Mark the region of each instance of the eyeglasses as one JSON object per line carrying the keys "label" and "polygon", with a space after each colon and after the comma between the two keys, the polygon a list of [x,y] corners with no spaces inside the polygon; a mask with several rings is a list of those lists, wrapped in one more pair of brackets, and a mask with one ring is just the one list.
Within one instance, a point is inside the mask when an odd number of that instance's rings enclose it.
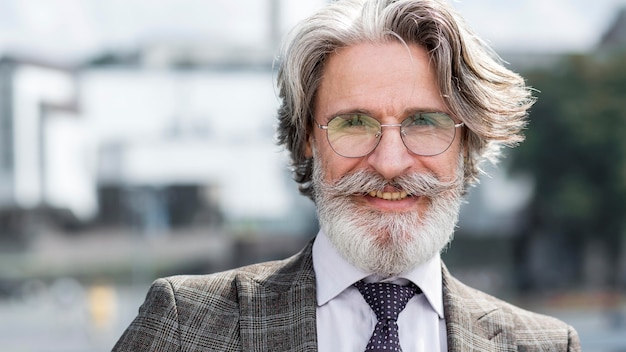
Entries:
{"label": "eyeglasses", "polygon": [[399,127],[402,141],[408,150],[415,154],[422,156],[434,156],[442,153],[448,149],[454,140],[457,128],[465,125],[461,122],[457,124],[448,114],[440,112],[425,112],[412,115],[404,120],[399,124],[381,124],[374,118],[361,113],[344,114],[334,117],[325,125],[315,123],[318,128],[326,130],[329,143],[334,152],[344,157],[353,158],[362,157],[371,153],[379,143],[383,132],[382,127]]}

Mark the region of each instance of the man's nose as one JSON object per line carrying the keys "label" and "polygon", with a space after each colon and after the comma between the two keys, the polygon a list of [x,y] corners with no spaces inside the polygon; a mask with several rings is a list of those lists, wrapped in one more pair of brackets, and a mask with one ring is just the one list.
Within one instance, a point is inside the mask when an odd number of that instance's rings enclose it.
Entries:
{"label": "man's nose", "polygon": [[368,157],[368,163],[382,176],[386,179],[390,180],[406,173],[410,170],[414,162],[414,157],[405,145],[401,137],[400,127],[396,126],[386,126],[383,130],[379,143],[372,153]]}

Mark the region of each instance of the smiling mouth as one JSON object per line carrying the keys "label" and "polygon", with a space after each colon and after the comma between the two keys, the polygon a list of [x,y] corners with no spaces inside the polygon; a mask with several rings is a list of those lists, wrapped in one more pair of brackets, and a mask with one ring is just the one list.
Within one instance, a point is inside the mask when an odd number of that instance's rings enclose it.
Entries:
{"label": "smiling mouth", "polygon": [[381,199],[394,201],[401,200],[406,198],[410,195],[405,191],[391,192],[373,191],[372,191],[368,193],[369,196],[379,198]]}

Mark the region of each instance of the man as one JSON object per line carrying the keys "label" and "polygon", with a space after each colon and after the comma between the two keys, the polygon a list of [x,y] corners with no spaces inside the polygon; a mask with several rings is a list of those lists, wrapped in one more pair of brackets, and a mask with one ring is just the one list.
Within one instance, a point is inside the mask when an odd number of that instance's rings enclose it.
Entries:
{"label": "man", "polygon": [[468,287],[453,278],[442,263],[439,254],[452,238],[464,189],[476,182],[483,160],[496,160],[500,146],[520,143],[527,110],[534,101],[520,76],[506,70],[443,0],[339,0],[300,24],[290,37],[282,55],[278,75],[280,98],[278,137],[291,153],[295,176],[302,193],[312,198],[317,206],[321,230],[311,244],[291,258],[204,276],[180,276],[156,280],[136,318],[115,346],[114,351],[352,351],[400,349],[407,351],[580,351],[578,337],[573,328],[553,318],[531,313]]}

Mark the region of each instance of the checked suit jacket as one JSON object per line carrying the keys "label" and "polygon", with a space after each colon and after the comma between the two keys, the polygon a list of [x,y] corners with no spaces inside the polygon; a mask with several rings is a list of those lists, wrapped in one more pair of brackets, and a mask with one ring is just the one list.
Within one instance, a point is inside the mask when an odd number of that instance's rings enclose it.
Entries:
{"label": "checked suit jacket", "polygon": [[[315,277],[312,260],[312,245],[310,244],[299,253],[285,260],[257,264],[216,274],[196,276],[177,276],[156,280],[150,289],[138,315],[113,348],[114,352],[131,351],[135,352],[144,351],[317,351]],[[447,329],[448,350],[456,352],[467,351],[580,351],[578,335],[572,327],[554,318],[529,312],[466,286],[451,276],[446,267],[442,265],[444,309]]]}

